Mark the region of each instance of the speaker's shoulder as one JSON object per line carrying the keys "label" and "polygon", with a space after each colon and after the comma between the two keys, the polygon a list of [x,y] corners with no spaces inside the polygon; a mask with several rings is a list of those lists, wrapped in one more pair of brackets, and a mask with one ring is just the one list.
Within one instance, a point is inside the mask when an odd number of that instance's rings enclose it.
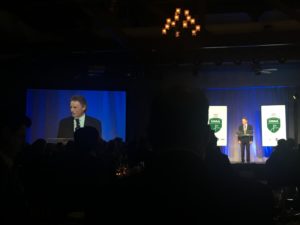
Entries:
{"label": "speaker's shoulder", "polygon": [[60,123],[66,123],[72,121],[73,121],[73,117],[69,116],[70,117],[66,117],[60,120]]}
{"label": "speaker's shoulder", "polygon": [[87,120],[94,123],[100,123],[100,121],[96,118],[90,116],[86,116],[86,120]]}

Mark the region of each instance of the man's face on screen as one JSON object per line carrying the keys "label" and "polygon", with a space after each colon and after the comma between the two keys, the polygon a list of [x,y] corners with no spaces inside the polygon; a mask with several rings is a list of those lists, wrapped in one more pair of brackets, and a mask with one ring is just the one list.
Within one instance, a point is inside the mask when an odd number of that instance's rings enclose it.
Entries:
{"label": "man's face on screen", "polygon": [[83,105],[78,101],[71,101],[70,104],[70,108],[72,115],[74,118],[78,118],[82,116],[85,112],[86,108],[87,107]]}
{"label": "man's face on screen", "polygon": [[247,120],[246,119],[242,119],[242,123],[243,125],[247,124]]}

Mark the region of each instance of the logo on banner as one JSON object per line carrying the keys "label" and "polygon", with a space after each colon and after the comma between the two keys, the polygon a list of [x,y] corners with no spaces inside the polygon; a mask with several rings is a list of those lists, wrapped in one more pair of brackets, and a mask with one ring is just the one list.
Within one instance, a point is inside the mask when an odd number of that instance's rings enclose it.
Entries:
{"label": "logo on banner", "polygon": [[222,119],[218,118],[211,118],[209,121],[209,122],[211,129],[212,130],[216,133],[221,130],[222,126]]}
{"label": "logo on banner", "polygon": [[273,117],[268,119],[267,120],[267,126],[269,130],[273,133],[275,133],[280,129],[281,123],[280,118]]}

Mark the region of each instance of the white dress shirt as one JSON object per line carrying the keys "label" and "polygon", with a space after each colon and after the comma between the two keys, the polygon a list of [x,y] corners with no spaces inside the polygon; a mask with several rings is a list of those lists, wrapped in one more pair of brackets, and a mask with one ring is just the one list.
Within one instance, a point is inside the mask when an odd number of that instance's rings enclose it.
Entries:
{"label": "white dress shirt", "polygon": [[[79,120],[80,128],[84,127],[85,121],[85,114],[83,114],[79,119],[78,117]],[[73,127],[75,133],[76,127],[76,120],[74,117],[73,122]]]}
{"label": "white dress shirt", "polygon": [[243,124],[244,134],[246,134],[247,128],[247,124],[245,124],[244,126]]}

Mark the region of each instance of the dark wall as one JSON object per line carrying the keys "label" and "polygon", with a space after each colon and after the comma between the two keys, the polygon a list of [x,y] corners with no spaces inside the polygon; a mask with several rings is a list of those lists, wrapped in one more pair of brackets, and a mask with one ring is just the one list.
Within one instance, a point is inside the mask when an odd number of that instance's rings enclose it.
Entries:
{"label": "dark wall", "polygon": [[25,112],[25,95],[26,85],[23,79],[20,75],[16,69],[16,64],[1,64],[0,73],[1,78],[1,82],[0,93],[2,97],[1,104],[1,112],[7,112],[24,114]]}

